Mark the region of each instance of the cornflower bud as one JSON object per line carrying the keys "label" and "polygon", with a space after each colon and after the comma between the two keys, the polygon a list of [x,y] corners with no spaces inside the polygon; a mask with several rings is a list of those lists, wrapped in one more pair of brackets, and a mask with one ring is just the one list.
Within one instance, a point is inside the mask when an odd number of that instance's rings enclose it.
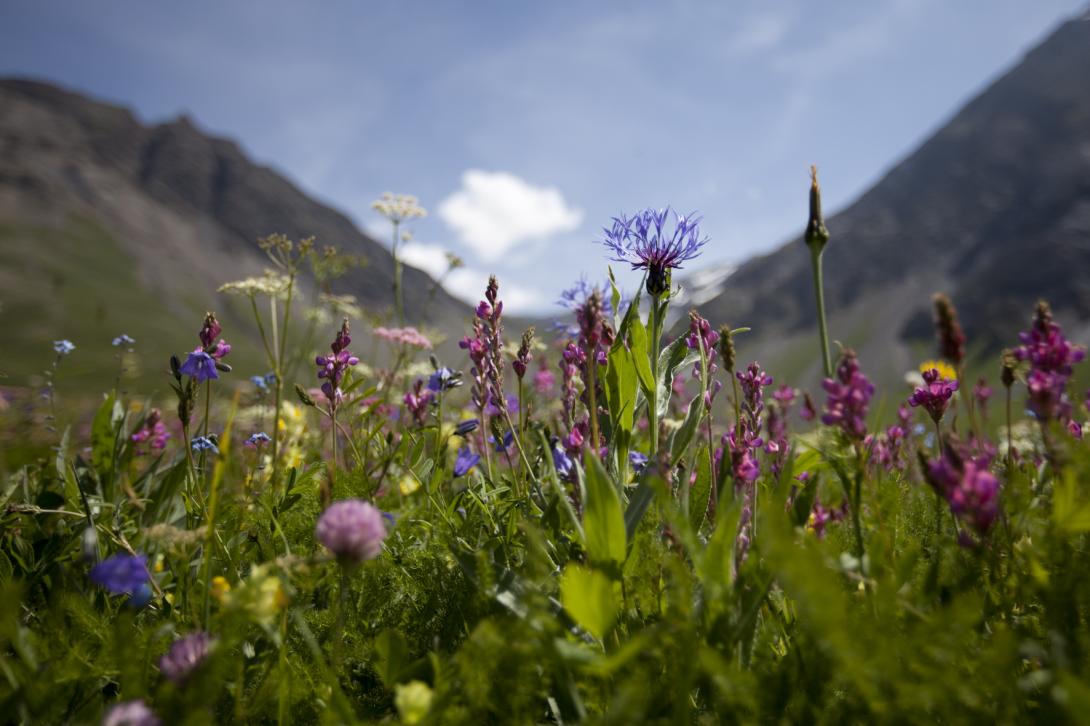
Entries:
{"label": "cornflower bud", "polygon": [[810,170],[811,176],[811,186],[809,198],[809,217],[804,237],[806,244],[812,247],[816,246],[819,250],[824,248],[830,237],[823,218],[820,187],[818,181],[816,167],[812,165]]}

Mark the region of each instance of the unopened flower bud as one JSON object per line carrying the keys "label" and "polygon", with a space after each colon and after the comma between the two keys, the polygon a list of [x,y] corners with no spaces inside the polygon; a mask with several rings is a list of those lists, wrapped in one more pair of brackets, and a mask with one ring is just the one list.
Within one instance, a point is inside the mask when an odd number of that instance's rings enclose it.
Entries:
{"label": "unopened flower bud", "polygon": [[820,187],[817,178],[816,166],[811,165],[811,186],[809,200],[809,217],[804,237],[807,245],[820,251],[828,241],[830,236],[825,224],[822,212]]}

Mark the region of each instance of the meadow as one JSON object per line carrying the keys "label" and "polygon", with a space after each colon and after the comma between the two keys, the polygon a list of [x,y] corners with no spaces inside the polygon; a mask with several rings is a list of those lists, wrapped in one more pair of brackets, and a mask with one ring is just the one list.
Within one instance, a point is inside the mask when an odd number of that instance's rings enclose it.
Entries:
{"label": "meadow", "polygon": [[[803,255],[811,255],[817,316],[812,355],[826,375],[821,390],[803,391],[736,354],[747,321],[708,321],[696,311],[670,316],[675,270],[696,262],[706,246],[698,216],[651,209],[610,220],[599,240],[602,282],[579,280],[566,292],[556,329],[506,329],[501,281],[487,281],[455,357],[442,361],[430,332],[405,325],[399,264],[387,323],[361,326],[362,312],[347,296],[303,297],[300,280],[337,277],[338,251],[275,235],[259,242],[270,262],[265,276],[225,283],[209,310],[231,301],[249,307],[265,361],[259,370],[232,366],[231,331],[216,316],[156,323],[193,330],[191,351],[140,351],[144,369],[160,369],[173,395],[152,400],[126,383],[127,362],[139,343],[128,336],[55,341],[45,391],[0,410],[7,461],[18,461],[0,487],[0,714],[11,723],[439,723],[1079,722],[1090,709],[1090,558],[1090,450],[1084,437],[1090,394],[1073,390],[1072,378],[1086,351],[1066,338],[1045,300],[1025,312],[1024,333],[985,367],[992,376],[965,381],[967,341],[950,300],[935,295],[935,354],[912,373],[913,391],[880,417],[866,363],[826,330],[821,260],[829,239],[814,175]],[[90,349],[116,358],[117,376],[86,423],[59,393],[67,365]],[[375,203],[393,231],[423,211],[411,197],[387,196]],[[640,288],[622,293],[608,264],[643,271]],[[320,347],[300,331],[322,330]],[[383,347],[371,360],[354,351]]]}

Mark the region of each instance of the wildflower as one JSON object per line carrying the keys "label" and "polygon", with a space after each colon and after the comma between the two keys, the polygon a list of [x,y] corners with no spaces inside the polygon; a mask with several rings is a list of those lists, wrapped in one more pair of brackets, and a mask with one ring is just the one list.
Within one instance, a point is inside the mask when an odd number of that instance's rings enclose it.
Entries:
{"label": "wildflower", "polygon": [[[702,219],[694,212],[685,218],[667,207],[661,210],[647,209],[631,217],[623,215],[614,218],[612,227],[604,229],[605,237],[602,243],[612,251],[614,261],[631,263],[632,269],[645,269],[648,273],[646,286],[649,294],[657,297],[668,290],[670,270],[681,268],[682,263],[695,259],[708,239],[700,237],[699,223]],[[673,230],[667,228],[667,219],[672,214],[674,219]]]}
{"label": "wildflower", "polygon": [[249,380],[253,383],[255,387],[262,391],[267,390],[269,386],[265,376],[259,375],[252,375]]}
{"label": "wildflower", "polygon": [[215,361],[220,361],[230,353],[232,348],[225,340],[221,339],[218,342],[211,351],[210,354]]}
{"label": "wildflower", "polygon": [[1057,420],[1066,421],[1070,418],[1071,406],[1066,393],[1066,386],[1073,373],[1072,365],[1079,362],[1085,357],[1085,350],[1070,343],[1064,335],[1060,326],[1053,321],[1050,308],[1043,300],[1038,306],[1032,329],[1020,334],[1021,345],[1012,352],[1016,360],[1030,363],[1030,370],[1025,380],[1029,391],[1029,409],[1042,420]]}
{"label": "wildflower", "polygon": [[400,223],[409,219],[427,216],[427,210],[419,205],[417,197],[410,195],[384,192],[380,198],[371,203],[371,207],[383,216],[393,222]]}
{"label": "wildflower", "polygon": [[102,722],[102,726],[161,726],[162,722],[142,699],[136,699],[115,704],[106,713]]}
{"label": "wildflower", "polygon": [[426,417],[429,406],[434,396],[433,392],[429,390],[425,390],[423,380],[417,379],[412,390],[406,393],[403,400],[412,415],[414,422],[419,426],[423,426],[426,422]]}
{"label": "wildflower", "polygon": [[402,496],[409,496],[421,487],[420,481],[415,477],[411,475],[405,475],[399,483],[399,490]]}
{"label": "wildflower", "polygon": [[252,434],[244,443],[246,445],[250,447],[257,448],[271,441],[271,437],[263,432],[257,432]]}
{"label": "wildflower", "polygon": [[805,421],[810,421],[816,418],[816,408],[812,398],[808,392],[804,392],[803,397],[803,405],[799,415]]}
{"label": "wildflower", "polygon": [[498,283],[495,276],[490,276],[485,293],[485,298],[477,308],[477,315],[473,323],[474,336],[466,336],[458,345],[467,351],[473,364],[471,371],[474,381],[472,399],[475,405],[484,413],[490,401],[501,413],[506,402],[503,392],[503,368],[502,317],[503,303],[498,298]]}
{"label": "wildflower", "polygon": [[[685,340],[688,348],[702,352],[708,380],[703,382],[705,387],[704,402],[706,408],[710,410],[715,396],[720,390],[722,385],[720,381],[711,379],[719,368],[714,362],[717,352],[717,344],[720,338],[720,334],[712,330],[710,323],[693,309],[690,313],[690,331]],[[704,374],[699,361],[693,365],[693,378],[699,378]]]}
{"label": "wildflower", "polygon": [[472,453],[468,447],[463,447],[458,451],[454,466],[454,476],[459,477],[468,473],[480,460],[480,456]]}
{"label": "wildflower", "polygon": [[958,385],[958,381],[944,379],[938,370],[933,368],[923,373],[925,387],[917,388],[908,400],[909,404],[913,407],[923,406],[936,424],[941,420]]}
{"label": "wildflower", "polygon": [[340,560],[345,563],[358,563],[375,558],[380,554],[383,541],[387,534],[382,514],[380,510],[368,503],[357,499],[348,499],[333,503],[321,515],[316,526],[316,538]]}
{"label": "wildflower", "polygon": [[736,352],[733,339],[733,334],[729,325],[721,325],[719,329],[719,352],[722,357],[725,370],[732,375],[735,370],[736,356]]}
{"label": "wildflower", "polygon": [[331,345],[332,355],[316,357],[315,362],[319,368],[318,377],[326,379],[322,385],[321,390],[328,400],[330,411],[334,412],[343,399],[340,384],[347,369],[358,364],[359,359],[348,350],[348,346],[351,342],[348,319],[344,318],[341,328]]}
{"label": "wildflower", "polygon": [[965,454],[957,442],[951,440],[943,449],[943,454],[940,458],[929,461],[924,468],[925,478],[938,494],[945,499],[956,516],[969,524],[980,534],[984,534],[997,518],[999,511],[999,481],[988,469],[989,456],[972,457]]}
{"label": "wildflower", "polygon": [[171,681],[176,685],[183,685],[206,659],[213,644],[213,640],[207,632],[200,631],[191,634],[174,642],[166,653],[159,660],[159,668],[164,677]]}
{"label": "wildflower", "polygon": [[634,473],[638,476],[646,467],[649,461],[649,457],[641,452],[637,451],[629,451],[629,462],[633,469]]}
{"label": "wildflower", "polygon": [[163,450],[171,436],[161,418],[161,411],[157,408],[151,408],[148,413],[141,427],[130,436],[131,441],[139,445],[150,441],[150,449],[158,451]]}
{"label": "wildflower", "polygon": [[860,370],[856,354],[851,349],[844,349],[836,371],[836,378],[826,378],[822,384],[827,393],[827,400],[822,420],[824,424],[841,428],[851,438],[862,440],[866,434],[866,424],[865,420],[870,400],[874,393],[874,387]]}
{"label": "wildflower", "polygon": [[948,380],[957,380],[957,372],[955,368],[945,361],[941,360],[926,360],[918,366],[917,370],[921,375],[932,369],[938,370],[941,378]]}
{"label": "wildflower", "polygon": [[553,463],[558,475],[561,480],[568,481],[572,479],[575,469],[574,461],[568,455],[563,448],[556,446],[554,442],[552,450]]}
{"label": "wildflower", "polygon": [[754,360],[744,372],[736,372],[736,378],[741,384],[743,403],[743,407],[748,417],[751,430],[759,432],[761,425],[761,414],[763,410],[763,388],[773,384],[773,378],[762,370],[759,364]]}
{"label": "wildflower", "polygon": [[214,313],[208,311],[201,329],[198,335],[204,349],[208,349],[213,346],[217,338],[222,331],[222,327],[219,323]]}
{"label": "wildflower", "polygon": [[429,350],[433,347],[429,339],[414,327],[388,328],[379,326],[373,330],[374,334],[378,337],[389,342]]}
{"label": "wildflower", "polygon": [[209,380],[218,379],[218,375],[215,358],[200,347],[189,353],[185,362],[179,367],[179,373],[189,376],[199,383]]}
{"label": "wildflower", "polygon": [[75,350],[76,346],[70,341],[66,339],[58,340],[53,342],[53,350],[60,356],[66,356]]}
{"label": "wildflower", "polygon": [[[267,627],[271,626],[289,602],[279,577],[273,570],[269,563],[252,567],[249,574],[234,590],[225,580],[226,591],[222,595],[222,601],[228,609],[241,614],[254,623]],[[213,588],[216,588],[216,579],[213,579]]]}
{"label": "wildflower", "polygon": [[116,595],[126,594],[131,595],[138,592],[150,579],[150,574],[147,567],[147,559],[145,555],[131,555],[123,553],[118,553],[97,564],[90,570],[89,577],[96,584]]}
{"label": "wildflower", "polygon": [[211,588],[211,595],[219,601],[222,601],[230,592],[232,588],[230,583],[224,576],[216,576],[212,579]]}
{"label": "wildflower", "polygon": [[816,166],[812,165],[810,169],[811,177],[811,187],[809,197],[809,213],[807,226],[804,235],[804,241],[812,249],[823,249],[830,237],[823,218],[820,187],[817,178]]}
{"label": "wildflower", "polygon": [[438,393],[447,391],[462,385],[461,372],[457,372],[445,367],[439,367],[430,375],[427,387],[431,392]]}
{"label": "wildflower", "polygon": [[512,366],[520,382],[525,375],[529,363],[533,357],[531,352],[535,331],[534,327],[530,327],[524,332]]}
{"label": "wildflower", "polygon": [[547,363],[543,357],[540,361],[538,370],[534,374],[533,381],[534,389],[540,394],[547,394],[551,392],[555,386],[556,380],[555,374],[547,367]]}
{"label": "wildflower", "polygon": [[266,269],[261,277],[252,277],[242,280],[223,284],[217,290],[222,293],[243,295],[251,297],[261,294],[276,298],[283,296],[291,283],[289,276]]}
{"label": "wildflower", "polygon": [[425,682],[414,680],[404,684],[398,684],[395,689],[395,705],[402,722],[406,724],[416,724],[425,718],[430,710],[433,698],[433,691]]}
{"label": "wildflower", "polygon": [[827,508],[820,503],[815,501],[807,523],[807,528],[815,534],[819,539],[823,539],[825,535],[825,529],[828,524],[841,521],[846,516],[848,503],[844,501],[841,507],[834,509]]}
{"label": "wildflower", "polygon": [[216,455],[220,453],[216,442],[213,437],[197,436],[192,439],[191,443],[191,447],[194,452],[200,452],[209,451]]}
{"label": "wildflower", "polygon": [[933,299],[936,331],[939,342],[940,355],[953,362],[955,366],[960,366],[964,359],[966,338],[959,324],[956,310],[948,297],[940,293],[934,295]]}
{"label": "wildflower", "polygon": [[513,442],[513,431],[508,431],[502,438],[501,440],[497,440],[496,437],[489,437],[489,443],[494,444],[494,450],[498,453],[505,453],[509,448]]}
{"label": "wildflower", "polygon": [[121,334],[113,339],[111,343],[113,347],[119,347],[125,345],[134,345],[136,341],[132,338],[126,334]]}
{"label": "wildflower", "polygon": [[988,401],[994,393],[985,377],[981,377],[973,389],[973,395],[983,411]]}
{"label": "wildflower", "polygon": [[[585,276],[581,276],[572,286],[562,292],[557,304],[570,310],[574,313],[585,306],[590,296],[596,292],[600,293],[603,317],[608,320],[615,314],[609,297],[604,292],[610,288],[605,284],[590,284]],[[556,321],[553,326],[554,330],[560,335],[572,338],[578,337],[580,331],[579,326],[560,321]],[[625,302],[622,296],[621,305]]]}
{"label": "wildflower", "polygon": [[463,438],[477,429],[479,425],[479,420],[475,419],[468,419],[459,423],[455,429],[454,434]]}

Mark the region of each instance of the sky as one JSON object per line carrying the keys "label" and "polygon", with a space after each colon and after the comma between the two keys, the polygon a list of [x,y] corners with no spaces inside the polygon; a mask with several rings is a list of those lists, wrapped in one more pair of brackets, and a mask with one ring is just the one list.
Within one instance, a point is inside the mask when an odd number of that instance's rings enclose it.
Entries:
{"label": "sky", "polygon": [[[206,132],[235,139],[256,161],[277,168],[309,194],[347,213],[362,228],[387,241],[390,227],[369,206],[384,191],[415,194],[430,214],[412,223],[405,259],[437,275],[445,270],[448,250],[466,263],[446,278],[448,290],[469,301],[479,299],[489,273],[497,274],[508,311],[547,314],[562,290],[583,274],[603,280],[608,260],[598,240],[613,216],[666,205],[703,214],[702,230],[711,240],[687,272],[741,262],[791,239],[805,224],[809,164],[818,164],[827,211],[846,206],[1065,19],[1086,11],[1086,0],[845,0],[830,4],[801,0],[526,2],[483,0],[474,3],[241,0],[61,2],[57,0],[0,0],[0,74],[42,78],[130,107],[149,124],[188,114]],[[630,286],[639,279],[615,262],[617,275]]]}

